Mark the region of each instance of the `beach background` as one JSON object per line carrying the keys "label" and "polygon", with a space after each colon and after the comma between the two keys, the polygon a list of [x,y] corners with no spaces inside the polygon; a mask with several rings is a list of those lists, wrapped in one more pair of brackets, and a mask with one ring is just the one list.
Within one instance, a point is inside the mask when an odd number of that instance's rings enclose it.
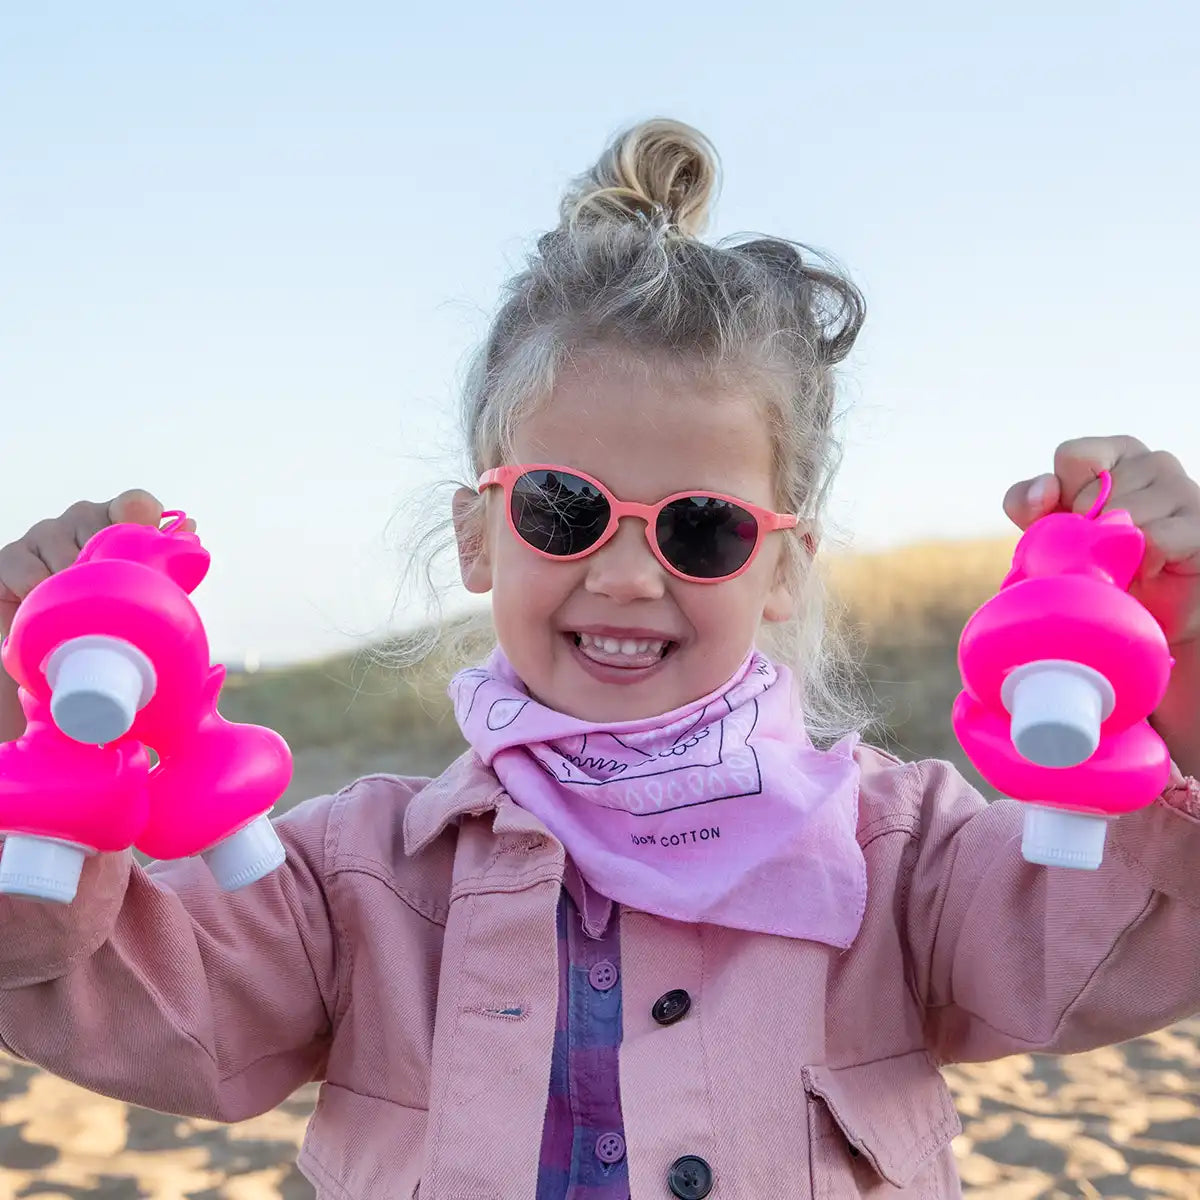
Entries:
{"label": "beach background", "polygon": [[[975,1200],[1058,1200],[1069,1197],[1116,1197],[1200,1200],[1200,1022],[1197,1018],[1112,1048],[1060,1058],[1022,1056],[945,1070],[965,1128],[955,1147],[966,1193]],[[0,1056],[0,1200],[40,1196],[44,1200],[302,1200],[315,1194],[293,1163],[317,1090],[310,1084],[264,1116],[231,1126],[158,1114],[94,1095],[20,1062]],[[986,787],[965,761],[949,727],[949,708],[959,685],[954,653],[964,619],[996,588],[1011,558],[1011,540],[916,545],[887,553],[844,557],[829,567],[843,622],[858,636],[865,679],[887,723],[876,741],[907,757],[950,758],[986,793]],[[295,751],[296,775],[279,809],[376,770],[433,775],[463,748],[435,669],[400,674],[380,669],[362,655],[230,678],[220,707],[230,719],[267,723],[284,734]]]}

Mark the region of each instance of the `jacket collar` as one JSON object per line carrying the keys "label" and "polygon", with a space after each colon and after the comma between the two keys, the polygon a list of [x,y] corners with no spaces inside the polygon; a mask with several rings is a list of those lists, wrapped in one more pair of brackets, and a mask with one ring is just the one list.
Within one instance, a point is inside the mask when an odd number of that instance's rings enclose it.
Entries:
{"label": "jacket collar", "polygon": [[407,857],[420,852],[441,834],[451,823],[466,815],[478,816],[494,811],[493,831],[498,834],[530,834],[548,838],[552,836],[541,821],[512,801],[492,770],[486,766],[474,751],[468,750],[452,763],[445,771],[412,797],[407,806],[403,824],[404,851]]}

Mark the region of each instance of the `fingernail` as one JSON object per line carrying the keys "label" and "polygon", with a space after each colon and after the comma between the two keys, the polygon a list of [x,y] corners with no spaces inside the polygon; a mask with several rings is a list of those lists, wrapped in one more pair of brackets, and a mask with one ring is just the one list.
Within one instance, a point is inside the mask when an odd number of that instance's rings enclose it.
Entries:
{"label": "fingernail", "polygon": [[1041,475],[1031,485],[1027,494],[1028,503],[1035,508],[1043,507],[1050,491],[1051,483],[1054,477],[1050,475]]}

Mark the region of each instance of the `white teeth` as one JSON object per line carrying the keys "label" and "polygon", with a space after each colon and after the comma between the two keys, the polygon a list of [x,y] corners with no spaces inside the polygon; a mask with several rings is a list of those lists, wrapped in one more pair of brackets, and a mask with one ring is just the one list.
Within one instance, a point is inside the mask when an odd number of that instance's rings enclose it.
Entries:
{"label": "white teeth", "polygon": [[591,649],[610,656],[631,657],[640,657],[650,654],[660,658],[668,642],[664,640],[652,639],[634,639],[630,638],[620,639],[607,636],[581,633],[577,635],[582,648]]}

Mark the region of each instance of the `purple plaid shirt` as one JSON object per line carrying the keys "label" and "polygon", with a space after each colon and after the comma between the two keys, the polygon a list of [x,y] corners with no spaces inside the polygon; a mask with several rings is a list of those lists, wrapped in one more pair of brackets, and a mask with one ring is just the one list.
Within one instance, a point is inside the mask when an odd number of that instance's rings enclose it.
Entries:
{"label": "purple plaid shirt", "polygon": [[629,1200],[629,1188],[619,1090],[618,1052],[622,1029],[619,928],[612,903],[586,887],[570,863],[557,910],[560,982],[548,1104],[544,1127],[536,1200]]}

